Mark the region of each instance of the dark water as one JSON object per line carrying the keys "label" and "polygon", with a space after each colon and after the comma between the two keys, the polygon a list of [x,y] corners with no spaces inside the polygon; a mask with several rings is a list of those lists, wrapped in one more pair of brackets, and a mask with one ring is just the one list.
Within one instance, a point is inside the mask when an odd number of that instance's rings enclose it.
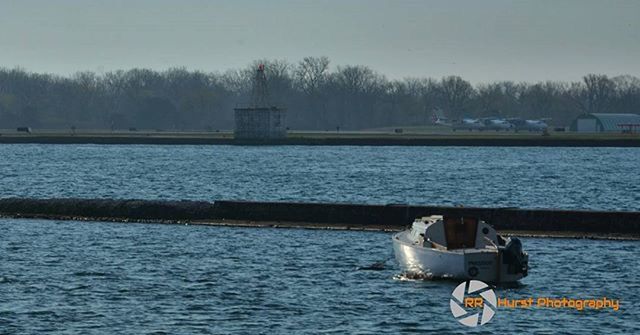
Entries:
{"label": "dark water", "polygon": [[18,145],[0,145],[0,197],[79,197],[213,200],[217,199],[314,201],[335,202],[431,204],[440,205],[455,204],[489,206],[640,210],[640,148],[511,148],[489,147],[309,147],[165,146],[143,145],[110,146],[88,145]]}
{"label": "dark water", "polygon": [[463,333],[470,330],[509,334],[528,332],[545,333],[639,333],[640,282],[638,278],[640,243],[584,240],[524,239],[524,244],[530,253],[532,271],[519,288],[497,288],[498,297],[522,298],[533,296],[584,298],[607,297],[621,299],[620,311],[586,311],[541,309],[517,310],[499,309],[490,323],[474,329],[458,324],[449,311],[449,297],[457,283],[444,281],[402,281],[392,260],[384,271],[364,271],[357,268],[392,256],[390,234],[369,232],[207,227],[197,226],[64,222],[2,219],[0,223],[0,333],[112,334],[185,333],[295,334],[300,333],[373,334],[435,331],[441,334]]}
{"label": "dark water", "polygon": [[[382,272],[357,269],[392,256],[390,234],[385,233],[68,222],[4,219],[0,221],[0,334],[23,333],[98,334],[127,333],[240,333],[244,334],[349,333],[370,334],[411,332],[452,334],[470,331],[494,333],[640,333],[640,279],[640,242],[537,239],[524,239],[525,248],[530,252],[532,271],[519,288],[497,288],[497,297],[520,298],[535,297],[602,298],[621,299],[621,312],[540,309],[520,310],[499,309],[492,322],[474,330],[458,324],[449,311],[449,299],[456,282],[403,280],[392,260]],[[0,145],[0,197],[79,197],[206,200],[227,199],[430,204],[640,210],[640,150],[613,148],[520,148],[302,147],[29,145]]]}

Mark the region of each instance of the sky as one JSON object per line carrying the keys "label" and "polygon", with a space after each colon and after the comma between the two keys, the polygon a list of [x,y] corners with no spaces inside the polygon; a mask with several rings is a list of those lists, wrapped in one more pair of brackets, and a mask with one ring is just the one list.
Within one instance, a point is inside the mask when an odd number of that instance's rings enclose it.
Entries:
{"label": "sky", "polygon": [[460,76],[474,83],[507,80],[536,82],[546,80],[576,81],[588,73],[640,75],[640,1],[630,0],[522,1],[482,0],[468,1],[338,0],[334,1],[244,0],[219,1],[191,0],[109,0],[0,0],[0,68],[20,67],[30,71],[67,75],[86,70],[102,73],[113,70],[140,67],[161,70],[176,67],[213,72],[245,67],[255,59],[283,59],[295,63],[307,56],[328,56],[333,68],[342,65],[366,65],[390,78]]}

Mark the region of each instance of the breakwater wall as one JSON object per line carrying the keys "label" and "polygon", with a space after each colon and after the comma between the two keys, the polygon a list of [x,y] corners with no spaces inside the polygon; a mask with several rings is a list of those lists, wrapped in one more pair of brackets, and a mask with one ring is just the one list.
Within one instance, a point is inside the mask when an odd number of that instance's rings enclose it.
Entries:
{"label": "breakwater wall", "polygon": [[508,135],[491,137],[445,136],[419,137],[407,137],[403,136],[393,137],[386,136],[380,137],[292,137],[284,139],[254,140],[236,140],[232,138],[222,138],[218,137],[182,135],[176,136],[148,135],[48,135],[12,135],[0,134],[0,143],[11,144],[27,143],[44,144],[114,144],[118,145],[129,144],[178,145],[293,145],[316,146],[472,146],[476,147],[489,146],[524,147],[640,147],[640,137],[635,136],[621,137],[594,137],[590,138],[567,136],[556,137],[532,136],[521,137]]}
{"label": "breakwater wall", "polygon": [[590,211],[542,209],[429,206],[403,205],[399,204],[381,205],[277,202],[224,201],[207,202],[203,201],[118,200],[106,199],[41,199],[7,198],[0,200],[0,215],[11,217],[31,217],[51,219],[69,219],[127,221],[207,221],[211,222],[223,220],[250,222],[295,222],[297,226],[338,225],[349,228],[401,229],[407,226],[417,217],[436,214],[470,216],[481,218],[494,226],[497,230],[539,232],[569,232],[593,235],[616,235],[634,237],[640,237],[640,212]]}

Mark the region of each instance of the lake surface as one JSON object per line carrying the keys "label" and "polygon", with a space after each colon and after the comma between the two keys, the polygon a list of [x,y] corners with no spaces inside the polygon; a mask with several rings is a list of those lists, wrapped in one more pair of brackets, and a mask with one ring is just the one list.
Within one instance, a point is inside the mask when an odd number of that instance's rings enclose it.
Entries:
{"label": "lake surface", "polygon": [[[342,334],[420,333],[461,334],[471,330],[454,320],[449,308],[450,295],[458,282],[404,280],[392,259],[382,272],[357,269],[392,256],[391,234],[371,232],[219,227],[0,219],[0,333],[105,334],[119,333],[144,334],[216,333],[265,334],[329,333]],[[524,238],[523,242],[530,255],[531,271],[519,287],[495,289],[498,297],[520,298],[535,297],[600,298],[620,299],[620,310],[558,310],[539,308],[520,310],[498,309],[491,322],[475,329],[480,332],[512,334],[527,332],[542,334],[605,333],[639,333],[640,281],[636,278],[640,264],[640,242],[631,242]]]}
{"label": "lake surface", "polygon": [[0,197],[53,197],[230,200],[295,201],[372,203],[379,204],[391,203],[503,207],[632,210],[640,210],[640,148],[562,148],[452,147],[392,147],[224,146],[92,145],[0,144]]}
{"label": "lake surface", "polygon": [[[367,232],[129,224],[0,219],[0,333],[107,334],[247,333],[284,334],[348,333],[369,334],[412,332],[464,333],[470,330],[452,318],[448,299],[458,282],[405,280],[392,259],[391,234]],[[51,145],[0,145],[0,197],[65,197],[216,200],[223,199],[416,204],[640,210],[640,149],[612,148],[323,147],[147,146]],[[640,265],[640,242],[539,239],[523,239],[530,256],[531,271],[520,287],[496,288],[497,297],[620,298],[622,311],[601,310],[499,309],[493,320],[476,331],[494,333],[640,333],[640,281],[636,278]],[[383,271],[358,270],[380,260],[388,260]]]}

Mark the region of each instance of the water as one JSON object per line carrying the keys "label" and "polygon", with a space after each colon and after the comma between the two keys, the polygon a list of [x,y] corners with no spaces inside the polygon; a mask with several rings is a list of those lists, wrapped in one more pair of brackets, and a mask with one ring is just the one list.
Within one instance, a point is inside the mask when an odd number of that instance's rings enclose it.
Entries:
{"label": "water", "polygon": [[[436,331],[442,334],[466,333],[470,329],[457,323],[449,311],[449,297],[457,282],[397,280],[399,271],[392,260],[383,271],[364,271],[357,268],[392,256],[390,234],[368,232],[130,224],[1,219],[2,237],[0,241],[0,333],[106,334],[253,333],[278,334],[310,333],[369,334]],[[518,288],[497,288],[498,297],[522,298],[533,296],[584,298],[621,298],[621,311],[585,311],[540,309],[520,310],[499,309],[492,321],[476,330],[492,333],[600,333],[640,333],[639,309],[635,305],[640,298],[640,284],[638,280],[640,242],[541,239],[525,238],[524,244],[530,254],[531,273]]]}
{"label": "water", "polygon": [[[393,261],[382,271],[357,270],[392,256],[390,234],[368,232],[101,223],[0,219],[0,333],[107,334],[247,333],[284,334],[306,333],[369,334],[414,332],[465,333],[470,330],[453,319],[449,309],[449,297],[457,282],[404,280]],[[64,197],[214,200],[222,199],[431,204],[630,210],[640,210],[640,150],[616,148],[305,147],[22,145],[0,145],[0,197]],[[499,333],[640,333],[639,297],[640,242],[632,242],[525,238],[524,245],[530,254],[530,275],[516,288],[497,287],[496,295],[513,299],[530,297],[607,298],[621,299],[621,312],[540,309],[520,310],[499,309],[494,319],[474,332]]]}
{"label": "water", "polygon": [[325,202],[386,203],[547,208],[624,210],[640,210],[640,150],[636,148],[512,148],[490,147],[309,147],[284,146],[268,147],[119,145],[0,145],[0,197],[56,197],[227,200],[306,201]]}

